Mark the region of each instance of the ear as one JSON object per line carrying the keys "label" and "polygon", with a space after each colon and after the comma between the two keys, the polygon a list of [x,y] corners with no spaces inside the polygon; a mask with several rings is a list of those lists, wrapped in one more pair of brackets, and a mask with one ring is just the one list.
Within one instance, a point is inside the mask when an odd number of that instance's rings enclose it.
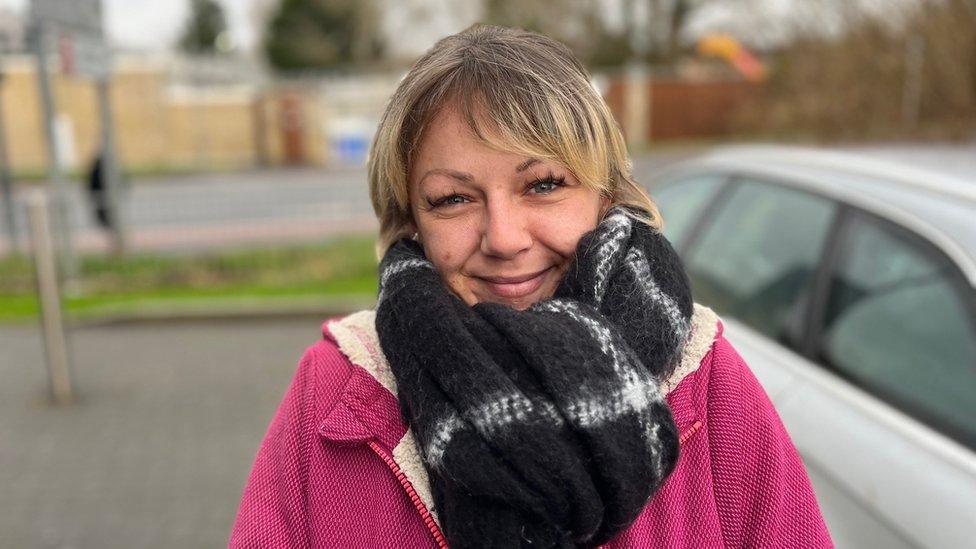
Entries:
{"label": "ear", "polygon": [[601,220],[605,217],[609,210],[612,204],[612,200],[609,196],[601,194],[600,205],[601,203],[600,212],[600,218]]}
{"label": "ear", "polygon": [[404,232],[407,238],[410,238],[420,242],[419,234],[419,230],[415,222],[409,220],[404,226]]}
{"label": "ear", "polygon": [[411,219],[404,224],[404,232],[410,235],[412,235],[417,232],[418,232],[418,228],[416,223]]}

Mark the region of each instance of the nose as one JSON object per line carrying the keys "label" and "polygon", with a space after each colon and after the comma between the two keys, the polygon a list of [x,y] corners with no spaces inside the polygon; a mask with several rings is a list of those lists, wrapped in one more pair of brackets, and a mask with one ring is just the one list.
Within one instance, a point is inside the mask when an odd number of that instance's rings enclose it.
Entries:
{"label": "nose", "polygon": [[515,204],[496,203],[487,208],[481,242],[481,252],[487,255],[504,259],[513,258],[532,245],[532,236],[529,231],[527,215]]}

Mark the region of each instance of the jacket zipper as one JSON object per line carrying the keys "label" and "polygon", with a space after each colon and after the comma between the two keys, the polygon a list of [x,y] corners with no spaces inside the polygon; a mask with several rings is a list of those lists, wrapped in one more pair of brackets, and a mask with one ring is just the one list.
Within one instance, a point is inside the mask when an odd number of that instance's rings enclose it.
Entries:
{"label": "jacket zipper", "polygon": [[368,442],[369,447],[381,458],[395,475],[406,492],[429,530],[433,536],[435,541],[440,549],[448,549],[448,545],[441,531],[424,503],[416,492],[409,480],[389,453],[376,442],[372,440]]}
{"label": "jacket zipper", "polygon": [[[440,549],[448,549],[448,545],[440,529],[427,508],[392,456],[375,441],[370,440],[367,445],[379,456],[395,475],[406,492],[437,543]],[[682,444],[703,426],[702,421],[695,421],[691,427],[679,437],[679,444]],[[610,544],[603,544],[598,549],[607,548]]]}
{"label": "jacket zipper", "polygon": [[679,444],[683,444],[703,426],[703,424],[700,420],[696,420],[685,432],[680,435],[679,440]]}

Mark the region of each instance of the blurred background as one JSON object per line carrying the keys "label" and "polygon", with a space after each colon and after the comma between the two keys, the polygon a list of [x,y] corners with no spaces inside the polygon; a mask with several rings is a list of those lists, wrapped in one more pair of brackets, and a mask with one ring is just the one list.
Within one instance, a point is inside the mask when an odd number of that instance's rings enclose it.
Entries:
{"label": "blurred background", "polygon": [[[364,163],[384,103],[412,62],[438,39],[479,22],[526,27],[567,43],[586,64],[628,139],[637,179],[654,191],[656,178],[718,145],[756,142],[785,144],[873,159],[894,169],[922,169],[976,185],[976,2],[966,0],[0,0],[0,522],[1,547],[213,547],[225,544],[253,456],[304,348],[316,341],[324,318],[371,306],[376,294],[375,222],[367,193]],[[972,187],[955,198],[976,204]],[[959,458],[974,473],[971,453]],[[976,421],[976,408],[960,412]]]}

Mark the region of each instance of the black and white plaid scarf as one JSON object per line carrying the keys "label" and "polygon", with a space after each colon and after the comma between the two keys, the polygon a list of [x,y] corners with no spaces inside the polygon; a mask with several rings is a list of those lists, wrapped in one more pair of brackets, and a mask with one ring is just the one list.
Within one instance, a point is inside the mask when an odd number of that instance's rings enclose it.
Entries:
{"label": "black and white plaid scarf", "polygon": [[553,296],[520,311],[501,304],[484,302],[469,306],[448,290],[418,243],[405,238],[391,246],[380,264],[380,297],[375,321],[381,345],[395,375],[404,418],[414,431],[430,480],[434,502],[450,546],[456,549],[472,547],[596,547],[630,526],[676,465],[679,438],[668,406],[657,387],[676,367],[689,331],[693,305],[688,279],[675,251],[661,233],[630,217],[618,206],[579,241],[575,258]]}

